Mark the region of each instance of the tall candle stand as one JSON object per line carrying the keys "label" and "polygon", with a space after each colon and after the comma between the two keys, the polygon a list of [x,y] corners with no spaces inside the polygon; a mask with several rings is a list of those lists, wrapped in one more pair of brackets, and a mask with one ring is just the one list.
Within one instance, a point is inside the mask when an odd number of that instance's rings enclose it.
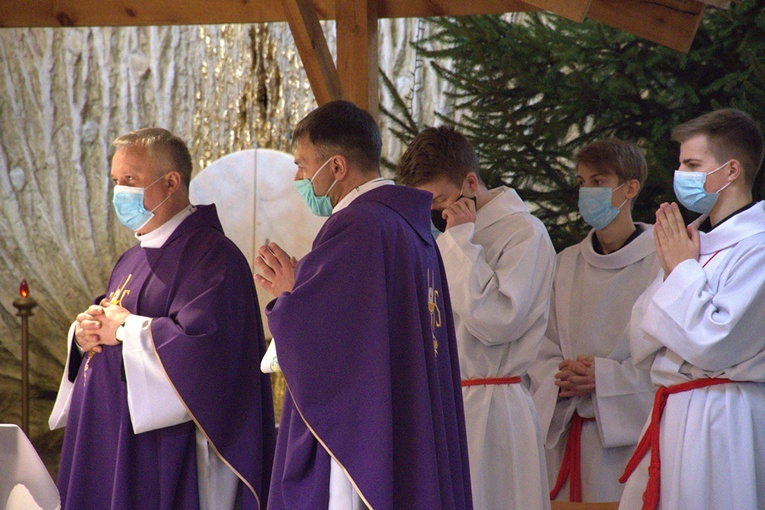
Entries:
{"label": "tall candle stand", "polygon": [[22,429],[27,436],[30,437],[29,422],[30,389],[29,382],[29,330],[28,323],[29,317],[33,315],[32,310],[37,304],[36,300],[29,295],[29,288],[26,280],[22,280],[20,284],[20,297],[13,302],[14,307],[18,308],[17,316],[21,317],[21,354],[22,410],[21,414],[22,422]]}

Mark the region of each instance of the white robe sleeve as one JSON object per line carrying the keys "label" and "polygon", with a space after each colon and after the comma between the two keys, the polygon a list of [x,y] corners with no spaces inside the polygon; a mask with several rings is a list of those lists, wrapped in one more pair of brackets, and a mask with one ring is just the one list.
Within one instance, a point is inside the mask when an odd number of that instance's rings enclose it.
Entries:
{"label": "white robe sleeve", "polygon": [[664,274],[661,270],[656,278],[640,296],[633,307],[631,313],[629,337],[630,351],[633,364],[640,369],[650,371],[654,359],[657,353],[663,346],[653,338],[645,333],[640,325],[646,315],[646,311],[653,296],[664,280]]}
{"label": "white robe sleeve", "polygon": [[547,448],[552,448],[557,445],[575,410],[579,399],[575,398],[558,398],[559,388],[555,383],[554,375],[559,371],[558,365],[563,360],[562,356],[550,356],[549,352],[554,343],[545,336],[542,340],[542,347],[540,353],[540,359],[531,366],[528,373],[534,381],[535,377],[531,374],[539,375],[538,384],[532,383],[532,397],[539,416],[541,436]]}
{"label": "white robe sleeve", "polygon": [[676,266],[652,298],[646,309],[646,313],[641,323],[641,328],[671,350],[693,365],[709,372],[717,372],[744,362],[765,349],[765,335],[752,335],[751,331],[759,331],[765,314],[765,250],[758,242],[740,248],[727,255],[734,258],[725,268],[713,289],[702,266],[696,260],[687,260]]}
{"label": "white robe sleeve", "polygon": [[559,441],[575,409],[578,398],[558,399],[559,388],[555,383],[555,375],[559,370],[559,365],[564,359],[557,328],[557,316],[555,308],[554,289],[551,297],[550,314],[546,332],[541,341],[541,348],[537,359],[529,368],[527,373],[531,381],[530,390],[539,418],[541,436],[547,448],[554,448]]}
{"label": "white robe sleeve", "polygon": [[168,379],[154,350],[150,336],[151,318],[136,315],[129,315],[125,323],[125,339],[123,345],[123,359],[126,377],[128,406],[134,433],[139,433],[180,424],[191,420],[185,406]]}
{"label": "white robe sleeve", "polygon": [[471,242],[475,226],[474,222],[451,227],[437,239],[437,243],[448,268],[447,277],[450,288],[465,290],[451,294],[452,307],[470,333],[485,345],[494,345],[510,342],[521,338],[540,318],[547,314],[552,277],[555,262],[553,249],[528,221],[510,234],[499,258],[493,268],[487,261],[483,247]]}
{"label": "white robe sleeve", "polygon": [[71,350],[76,322],[72,322],[66,337],[67,341],[67,357],[64,364],[64,370],[55,403],[49,419],[49,426],[52,431],[66,426],[69,413],[69,410],[74,383],[69,381],[69,362],[71,354]]}
{"label": "white robe sleeve", "polygon": [[635,444],[641,433],[648,413],[653,403],[654,390],[649,371],[636,368],[630,358],[623,361],[605,358],[595,358],[595,377],[597,388],[593,396],[596,420],[604,447],[608,448]]}

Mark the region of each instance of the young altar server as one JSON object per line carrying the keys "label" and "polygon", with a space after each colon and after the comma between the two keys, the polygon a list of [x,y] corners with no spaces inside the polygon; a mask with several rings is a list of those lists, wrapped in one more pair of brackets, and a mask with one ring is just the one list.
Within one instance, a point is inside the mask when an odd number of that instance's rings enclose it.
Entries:
{"label": "young altar server", "polygon": [[445,275],[429,226],[430,194],[399,186],[380,176],[381,133],[373,117],[348,101],[331,101],[314,110],[298,123],[293,134],[297,171],[295,184],[313,213],[329,217],[315,239],[312,250],[296,264],[275,242],[259,248],[257,283],[277,297],[267,305],[267,314],[287,388],[278,436],[268,509],[354,510],[359,509],[428,509],[459,510],[472,508],[463,407],[453,321]]}
{"label": "young altar server", "polygon": [[134,232],[138,243],[123,254],[112,271],[107,293],[77,317],[69,332],[69,354],[61,386],[50,420],[51,429],[66,426],[58,479],[63,509],[221,509],[265,509],[275,438],[270,378],[257,370],[266,347],[256,294],[248,263],[234,243],[225,237],[214,205],[190,205],[188,191],[193,166],[186,143],[162,128],[146,128],[118,137],[111,169],[114,211],[119,221]]}
{"label": "young altar server", "polygon": [[547,321],[555,254],[547,232],[540,220],[530,214],[515,191],[505,186],[488,190],[479,177],[479,164],[475,152],[465,137],[450,127],[427,128],[413,140],[400,161],[398,172],[399,183],[432,192],[431,212],[434,225],[441,231],[436,241],[442,254],[454,310],[465,406],[474,508],[486,510],[505,509],[544,509],[550,506],[544,455],[537,414],[528,391],[522,380],[528,366],[535,360]]}
{"label": "young altar server", "polygon": [[562,251],[558,256],[549,324],[538,359],[530,369],[533,397],[539,413],[546,444],[552,498],[557,500],[599,502],[619,500],[623,489],[618,479],[638,440],[651,406],[653,391],[648,372],[635,367],[630,357],[628,334],[632,305],[661,270],[653,242],[653,226],[633,222],[631,208],[647,177],[647,166],[641,149],[632,143],[613,138],[592,143],[581,150],[575,157],[581,216],[593,228],[583,241]]}
{"label": "young altar server", "polygon": [[675,128],[672,137],[680,143],[680,167],[674,175],[675,195],[682,205],[704,215],[686,228],[676,203],[662,204],[656,214],[655,244],[664,272],[642,296],[634,308],[630,344],[634,361],[650,368],[652,382],[658,387],[650,420],[623,478],[627,480],[620,508],[705,509],[746,509],[765,508],[765,276],[765,202],[753,202],[752,187],[763,160],[763,137],[751,117],[737,110],[723,109],[698,117]]}

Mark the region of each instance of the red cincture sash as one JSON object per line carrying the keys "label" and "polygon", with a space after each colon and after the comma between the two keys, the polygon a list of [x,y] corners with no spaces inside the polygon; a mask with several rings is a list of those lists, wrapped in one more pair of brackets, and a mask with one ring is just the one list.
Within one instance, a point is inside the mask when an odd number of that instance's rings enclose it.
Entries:
{"label": "red cincture sash", "polygon": [[563,457],[558,476],[555,485],[550,493],[550,499],[552,500],[556,498],[566,480],[570,478],[569,489],[569,500],[572,502],[582,502],[581,469],[581,438],[582,426],[584,422],[595,421],[595,418],[584,418],[575,412],[572,417]]}
{"label": "red cincture sash", "polygon": [[660,421],[669,395],[705,387],[733,382],[729,379],[719,378],[706,378],[691,381],[667,387],[659,387],[656,392],[649,425],[637,446],[635,451],[626,466],[624,473],[619,481],[624,484],[650,448],[651,454],[648,471],[649,475],[647,486],[643,496],[643,510],[652,510],[657,508],[659,499],[660,487],[660,454],[659,450],[660,430]]}
{"label": "red cincture sash", "polygon": [[514,376],[516,377],[493,378],[477,379],[461,380],[461,386],[464,387],[482,385],[494,385],[517,384],[522,382],[521,376]]}

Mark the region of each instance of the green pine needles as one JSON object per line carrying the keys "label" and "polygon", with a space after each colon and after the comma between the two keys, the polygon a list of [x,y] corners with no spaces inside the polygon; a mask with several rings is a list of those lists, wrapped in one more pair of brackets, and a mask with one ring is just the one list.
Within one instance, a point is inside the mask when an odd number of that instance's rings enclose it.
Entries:
{"label": "green pine needles", "polygon": [[[638,143],[646,152],[650,176],[634,207],[634,219],[651,223],[659,203],[673,199],[672,177],[677,165],[678,146],[669,138],[673,126],[714,109],[726,107],[741,108],[765,127],[765,8],[756,0],[746,0],[725,10],[708,8],[689,54],[683,54],[591,20],[579,24],[550,14],[538,13],[524,15],[518,23],[499,16],[432,19],[437,28],[435,35],[417,43],[418,52],[454,87],[451,98],[456,113],[452,116],[438,115],[441,123],[454,123],[472,142],[482,163],[482,177],[489,188],[504,184],[514,187],[548,228],[557,250],[581,240],[589,228],[578,217],[573,154],[589,142],[614,136]],[[383,84],[394,96],[393,110],[380,110],[393,121],[392,134],[407,143],[416,133],[416,124],[389,79],[383,75]],[[759,194],[764,180],[761,171],[756,188]]]}

